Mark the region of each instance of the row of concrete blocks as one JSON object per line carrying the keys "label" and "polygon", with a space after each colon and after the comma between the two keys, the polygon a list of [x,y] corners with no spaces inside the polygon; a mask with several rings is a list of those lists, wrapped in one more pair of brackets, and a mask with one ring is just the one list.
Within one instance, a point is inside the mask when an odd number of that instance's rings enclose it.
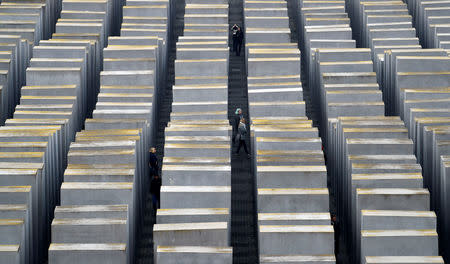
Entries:
{"label": "row of concrete blocks", "polygon": [[[256,156],[255,165],[257,187],[256,191],[257,199],[259,235],[259,251],[261,263],[286,263],[284,261],[312,263],[335,263],[334,250],[334,234],[330,222],[328,190],[326,188],[326,170],[317,129],[312,127],[311,121],[306,118],[302,87],[300,80],[300,53],[296,45],[290,44],[289,18],[287,16],[287,3],[283,1],[257,2],[247,0],[244,4],[245,25],[252,24],[245,29],[247,44],[247,59],[250,115],[252,123],[253,152]],[[268,12],[285,11],[285,16],[276,16]],[[257,30],[262,38],[255,38]],[[259,10],[258,17],[251,15]],[[274,21],[278,21],[275,25],[270,24]]]}
{"label": "row of concrete blocks", "polygon": [[[16,138],[16,149],[13,154],[7,156],[8,161],[17,162],[42,162],[40,169],[42,172],[36,174],[34,182],[30,184],[32,195],[30,200],[29,215],[34,216],[25,229],[28,239],[17,245],[20,254],[24,254],[26,258],[13,262],[5,257],[5,263],[36,263],[41,260],[49,240],[50,224],[54,206],[59,203],[59,187],[62,181],[62,169],[66,163],[66,156],[68,145],[80,127],[88,106],[86,98],[95,87],[96,64],[100,59],[96,47],[99,37],[93,41],[75,41],[71,38],[76,34],[59,33],[59,38],[47,41],[42,41],[42,46],[33,47],[34,57],[31,67],[27,69],[27,86],[23,87],[21,101],[14,114],[14,118],[6,121],[7,127],[14,127],[18,129],[14,135],[10,135],[8,141]],[[5,164],[9,170],[20,168],[24,169],[30,166],[14,163]],[[16,182],[11,181],[11,185],[24,185],[24,179]],[[31,174],[28,170],[29,177],[25,181],[32,180]],[[20,137],[27,137],[23,144]]]}
{"label": "row of concrete blocks", "polygon": [[417,162],[414,153],[414,144],[408,137],[408,131],[399,117],[361,116],[363,117],[340,117],[336,119],[329,119],[328,144],[328,162],[330,170],[332,191],[337,195],[337,211],[340,221],[340,227],[343,239],[351,250],[352,262],[357,263],[375,263],[368,257],[381,256],[391,256],[391,262],[398,258],[392,256],[416,256],[404,263],[434,263],[428,256],[433,256],[443,264],[442,258],[438,257],[438,236],[436,230],[436,214],[430,210],[430,192],[423,187],[422,168]]}
{"label": "row of concrete blocks", "polygon": [[[198,31],[188,31],[194,27],[201,24],[186,24],[184,36],[180,36],[177,43],[177,58],[175,61],[175,84],[173,87],[173,98],[171,118],[172,121],[182,120],[196,122],[193,120],[227,120],[228,116],[227,112],[228,108],[228,63],[229,49],[228,47],[227,24],[223,24],[225,28],[220,24],[204,24],[211,28],[198,29]],[[186,9],[185,19],[187,20],[190,15],[196,15],[196,9]],[[210,4],[191,4],[187,3],[186,8],[191,5],[197,6],[201,9],[207,8]],[[209,16],[214,16],[214,13],[208,14],[199,15],[207,20]],[[210,29],[217,29],[224,28],[224,32],[220,32],[210,31]]]}
{"label": "row of concrete blocks", "polygon": [[[382,83],[381,79],[382,73],[378,71],[380,67],[379,65],[383,63],[384,55],[385,51],[389,50],[408,49],[420,49],[419,39],[416,36],[416,31],[412,24],[412,17],[408,12],[407,5],[403,2],[399,1],[377,2],[373,1],[363,2],[358,1],[352,3],[353,7],[350,7],[352,18],[358,21],[355,25],[354,31],[359,35],[358,39],[362,47],[367,47],[372,49],[372,57],[377,74],[379,83]],[[376,38],[372,37],[376,35]]]}
{"label": "row of concrete blocks", "polygon": [[48,241],[49,214],[51,216],[51,208],[56,204],[58,199],[57,195],[60,182],[59,176],[62,172],[63,162],[60,157],[64,155],[63,151],[64,133],[67,123],[49,124],[36,119],[33,123],[22,120],[14,120],[16,124],[1,127],[0,158],[1,176],[0,183],[1,203],[0,218],[2,223],[0,233],[3,245],[15,245],[0,253],[0,263],[36,263],[41,256],[39,250],[43,241]]}
{"label": "row of concrete blocks", "polygon": [[[31,67],[27,68],[26,84],[23,88],[19,106],[14,113],[14,119],[7,120],[5,129],[16,128],[17,132],[9,136],[8,141],[16,140],[16,148],[13,153],[3,157],[11,162],[19,162],[42,163],[41,168],[42,172],[33,177],[26,178],[30,185],[32,194],[29,207],[30,223],[24,224],[25,235],[27,239],[18,244],[19,251],[24,257],[20,263],[35,263],[41,260],[47,243],[50,239],[50,219],[53,214],[52,209],[59,201],[59,187],[62,181],[62,170],[66,163],[65,156],[67,152],[69,142],[73,139],[75,133],[80,127],[88,106],[87,102],[88,90],[95,88],[94,83],[96,56],[95,42],[85,41],[77,42],[54,40],[42,41],[42,46],[33,47],[34,59],[30,61]],[[9,169],[26,168],[22,165],[12,164],[7,165]],[[24,185],[23,181],[16,180],[4,185]],[[5,143],[4,154],[9,150]],[[7,205],[9,200],[5,199]]]}
{"label": "row of concrete blocks", "polygon": [[[316,104],[320,129],[327,132],[328,126],[328,119],[344,116],[382,116],[384,113],[384,104],[382,100],[382,94],[379,90],[371,59],[370,49],[344,49],[317,49],[313,58],[313,63],[310,68],[311,83],[317,87],[311,94],[312,102]],[[324,138],[325,142],[328,138]]]}
{"label": "row of concrete blocks", "polygon": [[[145,186],[149,186],[148,150],[153,142],[155,117],[159,89],[164,83],[167,33],[138,26],[147,24],[143,21],[151,17],[145,13],[153,8],[145,1],[127,1],[124,11],[124,18],[142,20],[131,23],[123,22],[121,33],[126,36],[108,38],[108,45],[104,50],[103,70],[100,74],[100,91],[92,119],[86,120],[86,130],[77,134],[76,142],[72,144],[69,153],[69,165],[65,173],[65,182],[62,187],[62,206],[55,209],[55,219],[52,228],[54,234],[49,251],[50,263],[78,263],[80,259],[84,263],[134,263],[136,257],[135,250],[139,236],[137,232],[143,217],[144,202],[147,191]],[[154,12],[165,11],[159,16],[161,20],[168,21],[168,1]],[[83,200],[77,199],[78,195],[86,198]]]}
{"label": "row of concrete blocks", "polygon": [[259,239],[259,245],[260,263],[282,263],[286,260],[309,263],[335,263],[334,250],[334,233],[330,217],[326,167],[317,128],[312,128],[312,122],[305,117],[283,117],[281,112],[278,117],[261,118],[252,118],[252,138],[254,138],[254,152],[256,156],[255,168],[256,172]]}
{"label": "row of concrete blocks", "polygon": [[[442,99],[442,102],[434,101],[433,107],[444,106],[449,105],[444,102],[448,97],[448,93],[445,92],[448,85],[448,75],[444,72],[450,70],[448,53],[444,50],[440,49],[410,49],[408,50],[393,50],[385,55],[382,63],[376,71],[382,72],[382,81],[381,81],[384,100],[386,104],[386,113],[394,115],[400,115],[405,122],[409,125],[409,108],[415,108],[430,105],[425,101],[435,99]],[[422,102],[411,100],[417,100],[423,98]]]}
{"label": "row of concrete blocks", "polygon": [[245,44],[252,43],[275,43],[272,41],[276,39],[276,43],[290,43],[291,37],[291,33],[289,27],[289,19],[286,1],[273,1],[269,2],[259,1],[244,1],[244,23],[246,27],[245,30]]}
{"label": "row of concrete blocks", "polygon": [[450,22],[448,16],[450,9],[450,7],[448,3],[444,1],[427,1],[405,0],[406,3],[410,12],[413,16],[415,26],[419,37],[425,48],[443,48],[447,50],[450,49],[449,27],[448,25]]}
{"label": "row of concrete blocks", "polygon": [[20,96],[20,87],[25,84],[25,70],[32,55],[32,47],[45,37],[49,37],[51,30],[50,21],[56,17],[56,5],[60,5],[60,1],[47,1],[36,3],[32,1],[23,1],[19,3],[14,1],[3,1],[0,5],[0,15],[1,55],[1,90],[0,113],[0,123],[4,124],[5,120],[11,117],[14,111],[14,107],[18,104]]}
{"label": "row of concrete blocks", "polygon": [[192,1],[186,1],[184,35],[178,39],[175,64],[175,84],[173,88],[173,99],[171,121],[165,131],[164,159],[162,169],[161,208],[157,210],[157,222],[153,229],[155,263],[177,263],[181,260],[191,263],[232,263],[232,249],[230,245],[231,176],[230,155],[230,127],[227,119],[228,77],[228,5],[217,1],[210,1],[199,3]]}
{"label": "row of concrete blocks", "polygon": [[[312,82],[315,82],[313,62],[316,48],[354,48],[356,45],[355,41],[351,39],[352,33],[349,24],[349,20],[342,1],[322,1],[316,3],[312,2],[302,3],[296,2],[295,7],[294,17],[297,24],[298,32],[298,39],[304,45],[301,45],[305,69],[306,74],[305,79],[312,83],[304,88],[311,95],[316,89],[309,88],[318,86]],[[319,119],[320,109],[313,97],[314,106],[310,110],[313,119]]]}
{"label": "row of concrete blocks", "polygon": [[252,117],[263,117],[276,116],[282,113],[286,116],[297,117],[305,114],[305,105],[303,101],[303,96],[302,85],[300,79],[301,66],[300,57],[300,53],[297,47],[294,43],[290,43],[290,38],[289,19],[287,15],[287,8],[286,1],[257,2],[251,1],[244,1],[244,22],[247,28],[244,28],[245,36],[246,60],[249,103],[249,112]]}
{"label": "row of concrete blocks", "polygon": [[[419,40],[416,36],[416,31],[413,27],[412,22],[412,16],[408,14],[407,5],[401,1],[392,1],[382,2],[370,1],[366,2],[360,1],[356,1],[351,3],[350,11],[352,19],[356,20],[354,31],[357,32],[358,39],[362,46],[372,48],[374,52],[373,56],[375,60],[378,55],[384,53],[384,50],[394,49],[420,48]],[[382,44],[377,41],[379,38],[386,39]],[[388,39],[394,35],[396,39]],[[379,15],[372,15],[375,13]]]}
{"label": "row of concrete blocks", "polygon": [[110,263],[133,263],[137,228],[142,218],[143,203],[145,190],[149,183],[147,166],[150,129],[149,123],[143,120],[141,128],[137,129],[130,126],[125,129],[104,129],[84,130],[78,133],[76,140],[71,146],[68,154],[69,164],[64,173],[64,181],[61,187],[61,206],[57,206],[55,210],[55,217],[52,223],[52,242],[49,248],[49,263],[98,263],[104,261]]}
{"label": "row of concrete blocks", "polygon": [[450,70],[449,57],[446,56],[446,52],[440,49],[433,49],[429,50],[407,51],[392,52],[385,60],[385,70],[390,70],[386,81],[389,85],[387,87],[388,91],[394,94],[393,104],[408,128],[410,137],[415,144],[414,149],[418,161],[422,166],[424,174],[424,186],[430,190],[431,196],[431,209],[436,211],[438,222],[438,230],[440,237],[440,243],[441,253],[447,261],[450,257],[450,253],[445,245],[449,240],[448,212],[450,212],[446,199],[449,191],[447,176],[441,168],[441,162],[445,162],[444,156],[450,154],[450,147],[448,143],[450,139],[449,127],[450,123],[450,101],[448,85],[450,78],[446,71]]}

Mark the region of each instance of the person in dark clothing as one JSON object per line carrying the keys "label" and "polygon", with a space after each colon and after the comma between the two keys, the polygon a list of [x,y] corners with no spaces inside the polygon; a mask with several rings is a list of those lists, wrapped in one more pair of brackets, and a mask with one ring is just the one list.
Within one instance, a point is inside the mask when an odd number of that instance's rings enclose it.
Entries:
{"label": "person in dark clothing", "polygon": [[158,160],[156,154],[156,148],[152,147],[150,150],[149,164],[150,170],[150,176],[153,176],[159,173],[159,167]]}
{"label": "person in dark clothing", "polygon": [[246,139],[247,131],[244,118],[241,118],[238,128],[237,141],[238,139],[239,143],[236,153],[237,154],[239,154],[239,152],[242,145],[249,159],[250,157],[250,155],[247,148],[246,143]]}
{"label": "person in dark clothing", "polygon": [[239,26],[236,24],[234,24],[232,28],[231,28],[233,44],[233,48],[232,52],[233,51],[237,52],[238,38],[238,34]]}
{"label": "person in dark clothing", "polygon": [[150,192],[152,196],[152,200],[153,208],[155,211],[160,208],[160,191],[162,183],[161,179],[158,174],[155,174],[152,179],[150,185]]}
{"label": "person in dark clothing", "polygon": [[236,137],[238,133],[238,129],[240,121],[243,117],[243,114],[241,109],[239,108],[237,108],[235,112],[235,114],[231,122],[232,128],[232,140],[234,144]]}
{"label": "person in dark clothing", "polygon": [[331,223],[334,229],[335,237],[335,254],[338,255],[340,247],[339,242],[340,238],[340,234],[339,223],[336,215],[332,215],[331,219]]}
{"label": "person in dark clothing", "polygon": [[236,51],[236,56],[240,56],[241,48],[242,48],[243,38],[243,32],[241,28],[239,26],[237,33],[236,33],[237,35],[237,39],[236,37],[237,42]]}

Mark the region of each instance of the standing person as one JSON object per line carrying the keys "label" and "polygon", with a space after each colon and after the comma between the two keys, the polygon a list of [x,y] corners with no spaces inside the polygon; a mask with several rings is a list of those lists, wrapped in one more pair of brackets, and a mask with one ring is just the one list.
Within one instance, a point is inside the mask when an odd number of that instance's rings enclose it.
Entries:
{"label": "standing person", "polygon": [[240,121],[243,117],[242,111],[241,108],[237,108],[233,117],[231,125],[232,125],[232,141],[234,144],[237,135],[238,133],[238,129]]}
{"label": "standing person", "polygon": [[238,35],[237,35],[239,27],[237,24],[234,24],[232,28],[231,27],[232,34],[233,46],[233,50],[231,51],[237,51],[238,39]]}
{"label": "standing person", "polygon": [[237,36],[237,40],[238,44],[237,42],[236,56],[240,56],[241,49],[242,47],[243,39],[244,35],[243,37],[243,32],[241,28],[242,27],[239,27],[237,33],[236,32]]}
{"label": "standing person", "polygon": [[160,208],[160,191],[162,183],[161,179],[158,174],[155,174],[152,179],[150,185],[150,192],[152,196],[152,201],[154,212],[156,212],[156,210]]}
{"label": "standing person", "polygon": [[150,176],[152,176],[159,173],[159,167],[158,160],[156,154],[156,149],[155,147],[151,147],[150,150],[149,164],[150,170]]}
{"label": "standing person", "polygon": [[246,143],[246,139],[247,131],[244,118],[241,118],[238,128],[238,133],[237,137],[239,141],[238,150],[237,148],[236,154],[239,154],[239,152],[242,145],[249,159],[250,157],[250,155],[247,148]]}
{"label": "standing person", "polygon": [[156,213],[156,210],[159,206],[159,198],[161,183],[161,178],[159,178],[159,167],[158,160],[156,154],[156,148],[151,146],[150,151],[149,163],[150,171],[150,192],[152,196],[152,200],[153,208]]}

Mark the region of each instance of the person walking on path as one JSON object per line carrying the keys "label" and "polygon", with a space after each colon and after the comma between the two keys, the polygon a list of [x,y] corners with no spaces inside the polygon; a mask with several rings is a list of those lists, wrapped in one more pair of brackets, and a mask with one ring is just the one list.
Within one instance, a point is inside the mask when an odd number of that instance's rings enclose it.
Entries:
{"label": "person walking on path", "polygon": [[154,174],[150,184],[150,192],[152,196],[152,203],[154,211],[155,213],[156,211],[156,210],[160,208],[160,191],[162,183],[161,179],[158,174]]}
{"label": "person walking on path", "polygon": [[232,34],[233,46],[233,50],[231,51],[236,52],[237,52],[238,38],[238,34],[239,26],[236,24],[234,24],[231,29]]}
{"label": "person walking on path", "polygon": [[149,164],[150,170],[150,176],[154,176],[154,175],[159,173],[159,167],[158,160],[156,154],[156,149],[155,147],[151,147],[150,150]]}
{"label": "person walking on path", "polygon": [[243,37],[243,32],[241,27],[239,27],[237,33],[236,32],[237,36],[237,43],[236,56],[240,56],[241,49],[242,47],[243,39],[244,35]]}
{"label": "person walking on path", "polygon": [[152,147],[150,150],[149,164],[150,172],[150,193],[152,196],[152,200],[153,208],[156,213],[156,209],[159,208],[160,190],[162,184],[161,179],[159,176],[159,167],[158,160],[156,154],[156,148]]}
{"label": "person walking on path", "polygon": [[236,153],[237,154],[239,154],[239,152],[242,145],[249,159],[250,158],[250,154],[247,148],[246,141],[247,131],[244,118],[241,118],[238,128],[237,141],[238,139],[239,143]]}
{"label": "person walking on path", "polygon": [[240,121],[243,117],[242,111],[241,108],[237,108],[233,117],[232,122],[231,120],[232,130],[232,140],[234,144],[236,137],[238,133],[238,129]]}

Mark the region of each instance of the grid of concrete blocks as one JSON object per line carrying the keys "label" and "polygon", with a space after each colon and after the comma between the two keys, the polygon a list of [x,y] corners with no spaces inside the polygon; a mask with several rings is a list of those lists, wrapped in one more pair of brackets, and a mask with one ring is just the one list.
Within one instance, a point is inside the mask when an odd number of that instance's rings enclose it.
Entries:
{"label": "grid of concrete blocks", "polygon": [[165,129],[164,157],[162,171],[161,204],[156,214],[156,223],[153,228],[154,258],[155,263],[177,263],[181,260],[186,263],[233,263],[233,251],[230,245],[231,224],[231,152],[230,143],[231,129],[228,119],[228,69],[229,59],[228,36],[228,2],[223,0],[187,0],[176,8],[184,8],[184,31],[176,42],[175,82],[172,88],[173,100],[171,107],[170,121]]}
{"label": "grid of concrete blocks", "polygon": [[[392,0],[386,1],[332,0],[245,0],[243,10],[253,162],[255,172],[260,263],[336,263],[336,252],[349,256],[348,263],[442,263],[450,261],[450,3],[444,0]],[[148,184],[148,152],[156,133],[158,99],[164,91],[173,15],[181,2],[158,0],[2,0],[0,9],[0,263],[37,263],[47,258],[49,263],[134,263],[136,243],[140,230]],[[177,41],[171,120],[165,131],[164,164],[162,170],[161,208],[157,213],[153,249],[156,263],[173,263],[181,259],[194,263],[232,263],[233,250],[230,246],[230,207],[231,201],[230,128],[227,115],[229,46],[228,3],[224,0],[185,0],[184,33]],[[330,210],[338,217],[334,229],[331,224]],[[322,148],[327,153],[326,166]]]}
{"label": "grid of concrete blocks", "polygon": [[0,214],[1,222],[0,263],[37,263],[48,258],[48,263],[133,263],[135,242],[143,208],[144,186],[148,185],[148,151],[153,133],[159,88],[164,86],[165,61],[170,22],[170,1],[128,1],[98,0],[30,1],[2,1],[1,7],[2,54],[9,55],[10,69],[5,68],[5,79],[15,79],[16,87],[5,81],[2,88],[2,115],[5,125],[0,128],[0,175]]}

